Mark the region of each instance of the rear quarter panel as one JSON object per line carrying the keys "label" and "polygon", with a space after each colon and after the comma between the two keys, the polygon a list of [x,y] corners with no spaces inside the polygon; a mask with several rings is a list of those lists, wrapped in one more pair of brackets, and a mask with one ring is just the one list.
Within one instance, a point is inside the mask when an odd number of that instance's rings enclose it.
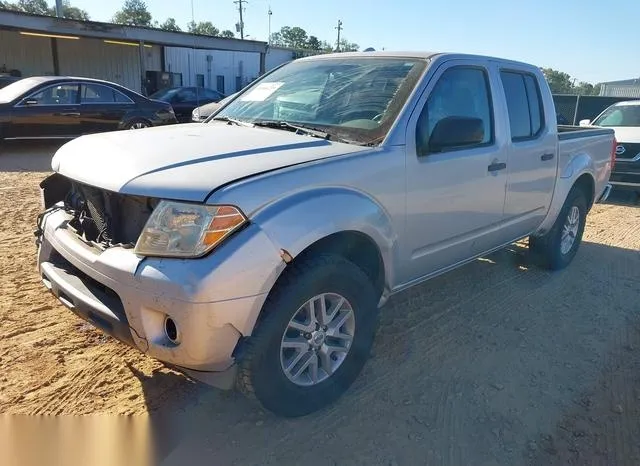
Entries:
{"label": "rear quarter panel", "polygon": [[548,215],[536,233],[538,235],[546,233],[553,225],[571,189],[579,178],[585,174],[591,177],[594,184],[594,189],[591,195],[594,203],[604,190],[609,180],[611,169],[611,153],[614,137],[613,130],[586,129],[584,130],[571,130],[559,133],[558,150],[559,175]]}

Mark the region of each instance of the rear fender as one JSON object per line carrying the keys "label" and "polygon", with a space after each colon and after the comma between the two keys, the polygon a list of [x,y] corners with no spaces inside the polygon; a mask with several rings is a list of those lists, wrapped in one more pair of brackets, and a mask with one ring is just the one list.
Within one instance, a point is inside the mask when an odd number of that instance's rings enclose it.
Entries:
{"label": "rear fender", "polygon": [[595,167],[592,159],[588,154],[580,153],[572,157],[566,165],[561,169],[559,178],[556,183],[551,205],[548,213],[545,219],[534,235],[539,236],[548,232],[553,226],[566,200],[569,193],[578,179],[584,174],[588,174],[592,179],[595,186]]}
{"label": "rear fender", "polygon": [[296,193],[276,201],[262,208],[251,216],[251,220],[260,226],[277,248],[283,250],[294,258],[314,243],[332,234],[347,231],[354,231],[366,235],[377,245],[384,264],[385,288],[389,290],[394,282],[394,272],[398,257],[397,234],[394,230],[390,216],[380,204],[362,192],[344,187],[324,187]]}

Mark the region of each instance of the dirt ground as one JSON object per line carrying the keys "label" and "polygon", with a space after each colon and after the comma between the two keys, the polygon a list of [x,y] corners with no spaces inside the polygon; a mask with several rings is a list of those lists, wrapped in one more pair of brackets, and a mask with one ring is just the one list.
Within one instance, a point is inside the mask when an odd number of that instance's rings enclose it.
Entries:
{"label": "dirt ground", "polygon": [[147,414],[163,464],[309,464],[396,465],[400,464],[499,465],[533,464],[640,465],[640,206],[626,196],[615,196],[614,202],[596,206],[589,215],[585,240],[572,266],[555,274],[538,268],[522,245],[494,254],[398,296],[385,307],[373,357],[351,390],[334,406],[300,420],[282,420],[260,410],[233,392],[221,392],[190,380],[97,331],[73,315],[44,290],[35,269],[34,221],[39,209],[38,183],[50,169],[50,158],[55,146],[8,144],[0,149],[0,336],[0,414]]}

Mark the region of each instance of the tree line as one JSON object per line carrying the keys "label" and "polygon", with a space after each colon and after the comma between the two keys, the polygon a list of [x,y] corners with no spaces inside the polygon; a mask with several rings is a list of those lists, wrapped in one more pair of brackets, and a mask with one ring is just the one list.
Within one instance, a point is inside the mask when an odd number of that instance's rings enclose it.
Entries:
{"label": "tree line", "polygon": [[[144,0],[125,0],[122,8],[115,13],[112,19],[113,23],[125,25],[149,27],[176,32],[183,31],[174,18],[168,18],[161,23],[153,18]],[[333,51],[334,47],[328,41],[320,41],[316,36],[310,35],[302,28],[286,26],[271,35],[271,41],[273,45],[314,51],[320,53]],[[13,1],[0,0],[0,9],[18,11],[33,14],[49,16],[56,16],[55,6],[50,7],[47,0],[21,0]],[[186,32],[202,35],[227,38],[235,38],[235,33],[230,30],[220,30],[211,21],[192,22],[187,23]],[[86,21],[91,20],[88,11],[72,6],[69,0],[63,0],[61,16],[70,19]],[[359,46],[343,38],[336,48],[341,51],[357,51]]]}
{"label": "tree line", "polygon": [[553,94],[589,95],[599,95],[601,84],[596,84],[594,85],[588,82],[580,81],[576,84],[576,79],[571,77],[568,73],[555,70],[551,68],[542,68],[542,71],[546,79]]}

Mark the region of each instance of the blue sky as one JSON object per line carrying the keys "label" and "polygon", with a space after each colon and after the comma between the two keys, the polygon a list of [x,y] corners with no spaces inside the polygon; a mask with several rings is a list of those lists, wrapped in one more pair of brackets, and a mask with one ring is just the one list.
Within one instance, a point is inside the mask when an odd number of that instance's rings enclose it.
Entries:
{"label": "blue sky", "polygon": [[[337,19],[343,20],[343,36],[365,48],[370,46],[376,49],[446,51],[486,54],[525,61],[539,66],[550,67],[567,72],[579,80],[597,82],[640,77],[640,42],[637,33],[640,15],[640,0],[611,0],[604,2],[593,0],[535,0],[531,1],[505,0],[325,0],[318,2],[286,0],[249,0],[245,12],[245,33],[256,40],[266,40],[268,33],[268,7],[272,9],[272,32],[283,26],[299,26],[322,40],[335,41]],[[210,21],[220,29],[233,29],[239,15],[233,0],[193,0],[196,21]],[[173,16],[183,28],[191,18],[191,0],[145,0],[154,17],[161,22]],[[71,0],[72,4],[87,10],[95,21],[108,21],[124,0]]]}

